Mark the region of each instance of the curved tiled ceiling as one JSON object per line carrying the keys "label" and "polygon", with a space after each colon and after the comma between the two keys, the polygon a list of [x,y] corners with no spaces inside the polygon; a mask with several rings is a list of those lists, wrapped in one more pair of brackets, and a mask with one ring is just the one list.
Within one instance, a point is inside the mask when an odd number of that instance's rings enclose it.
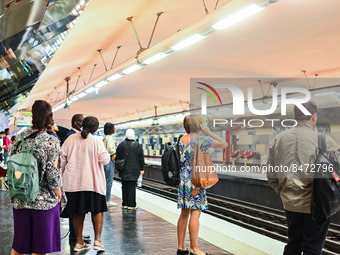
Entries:
{"label": "curved tiled ceiling", "polygon": [[[340,70],[339,60],[340,54],[340,35],[337,31],[340,24],[337,12],[340,6],[339,0],[286,0],[279,1],[255,16],[228,29],[213,33],[201,42],[180,52],[176,52],[158,63],[146,67],[109,84],[100,90],[98,95],[93,94],[73,103],[69,109],[55,112],[55,117],[59,122],[67,125],[72,114],[82,112],[88,115],[96,115],[102,120],[123,121],[130,118],[144,117],[153,112],[154,106],[158,106],[159,111],[164,112],[174,111],[174,107],[182,109],[179,101],[186,102],[190,100],[189,79],[195,77],[303,77],[301,70],[307,70],[307,76],[312,78],[315,72],[321,77],[337,77]],[[128,59],[134,57],[139,48],[131,26],[126,18],[132,16],[138,34],[143,46],[147,45],[158,12],[163,11],[157,26],[151,46],[166,39],[170,35],[204,17],[205,13],[202,1],[182,1],[178,0],[158,1],[150,0],[116,1],[92,0],[87,7],[42,75],[26,101],[20,107],[27,110],[36,99],[44,99],[54,104],[65,98],[66,84],[63,78],[71,76],[70,89],[86,87],[93,71],[91,81],[105,73],[105,68],[97,50],[101,48],[105,64],[110,67],[118,46],[122,45],[117,56],[114,67]],[[253,2],[244,0],[219,2],[219,6],[235,2],[242,4]],[[214,9],[216,1],[206,1],[208,11]],[[76,67],[81,67],[81,71]]]}

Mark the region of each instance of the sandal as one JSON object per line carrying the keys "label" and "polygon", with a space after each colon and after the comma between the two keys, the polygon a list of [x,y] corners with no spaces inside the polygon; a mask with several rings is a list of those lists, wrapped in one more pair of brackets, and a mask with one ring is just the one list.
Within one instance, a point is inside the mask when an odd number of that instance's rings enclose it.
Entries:
{"label": "sandal", "polygon": [[105,247],[100,241],[96,240],[94,242],[94,249],[100,251],[105,251]]}
{"label": "sandal", "polygon": [[75,248],[74,246],[74,251],[76,252],[83,251],[89,249],[90,249],[90,244],[88,244],[84,242],[83,244],[76,243]]}

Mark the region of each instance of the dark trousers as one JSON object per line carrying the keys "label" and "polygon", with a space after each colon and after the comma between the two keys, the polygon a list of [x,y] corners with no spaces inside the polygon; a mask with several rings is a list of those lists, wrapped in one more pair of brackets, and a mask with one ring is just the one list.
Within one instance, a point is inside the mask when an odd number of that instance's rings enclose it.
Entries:
{"label": "dark trousers", "polygon": [[126,181],[122,180],[122,196],[123,200],[122,202],[122,206],[135,207],[136,207],[136,185],[137,181]]}
{"label": "dark trousers", "polygon": [[70,230],[69,238],[74,239],[76,239],[75,231],[73,221],[73,216],[70,216],[69,219],[69,232]]}
{"label": "dark trousers", "polygon": [[286,211],[286,216],[288,224],[288,243],[284,249],[284,255],[301,255],[302,251],[304,255],[321,255],[323,246],[325,241],[329,225],[330,225],[330,218],[326,219],[317,220],[317,221],[312,220],[311,214],[292,212]]}

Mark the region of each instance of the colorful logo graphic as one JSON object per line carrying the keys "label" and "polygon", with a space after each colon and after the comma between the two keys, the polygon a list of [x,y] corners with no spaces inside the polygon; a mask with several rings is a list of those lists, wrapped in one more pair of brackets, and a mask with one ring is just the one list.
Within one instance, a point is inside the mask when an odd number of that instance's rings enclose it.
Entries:
{"label": "colorful logo graphic", "polygon": [[[220,97],[216,90],[211,86],[205,83],[201,82],[197,82],[197,83],[207,87],[208,88],[216,95],[221,105],[222,105],[222,102]],[[213,100],[215,104],[216,106],[217,104],[217,103],[212,93],[208,90],[204,88],[198,87],[197,88],[201,90],[202,90],[208,94]]]}

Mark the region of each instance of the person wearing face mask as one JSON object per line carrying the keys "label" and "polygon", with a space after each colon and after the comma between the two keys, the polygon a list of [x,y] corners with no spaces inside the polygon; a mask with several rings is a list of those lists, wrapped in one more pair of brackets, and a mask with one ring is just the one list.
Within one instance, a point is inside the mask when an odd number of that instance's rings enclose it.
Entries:
{"label": "person wearing face mask", "polygon": [[[78,132],[81,132],[82,130],[82,124],[84,119],[84,115],[82,114],[74,114],[71,121],[72,127],[71,129],[67,131],[66,135],[64,137],[61,142],[61,147],[68,137]],[[69,238],[71,241],[75,241],[76,240],[76,236],[74,227],[73,222],[73,218],[71,215],[69,218],[69,227],[70,231]],[[89,235],[84,235],[83,238],[86,243],[90,242],[91,240]]]}
{"label": "person wearing face mask", "polygon": [[67,132],[62,141],[61,144],[62,145],[69,136],[76,133],[77,132],[81,131],[82,127],[82,123],[84,119],[84,115],[82,114],[75,114],[72,118],[71,122],[72,126],[72,128]]}

